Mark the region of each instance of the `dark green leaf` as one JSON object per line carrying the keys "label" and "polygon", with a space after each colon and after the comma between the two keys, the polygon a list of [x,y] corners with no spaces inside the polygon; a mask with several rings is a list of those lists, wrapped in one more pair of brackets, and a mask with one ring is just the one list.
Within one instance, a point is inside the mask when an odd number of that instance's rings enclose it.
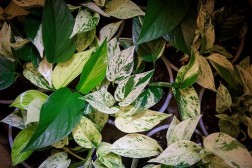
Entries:
{"label": "dark green leaf", "polygon": [[138,44],[156,39],[168,33],[177,27],[178,25],[183,19],[187,13],[191,5],[191,0],[179,0],[181,1],[175,0],[149,0],[147,5],[147,9],[142,29],[138,40]]}
{"label": "dark green leaf", "polygon": [[26,152],[22,152],[22,151],[27,144],[30,139],[32,136],[32,135],[36,129],[37,125],[32,125],[24,129],[16,136],[14,141],[13,144],[11,154],[12,162],[13,166],[14,166],[22,162],[28,158],[33,152],[35,150],[30,150]]}
{"label": "dark green leaf", "polygon": [[191,55],[191,46],[194,38],[196,23],[196,16],[195,9],[192,7],[188,12],[184,19],[182,21],[175,29],[171,31],[167,34],[163,36],[167,41],[171,43],[174,47],[183,52],[189,55]]}
{"label": "dark green leaf", "polygon": [[30,18],[29,16],[25,18],[24,25],[24,30],[27,36],[30,40],[33,40],[37,34],[37,33],[39,29],[40,23],[41,25],[41,20],[35,19],[31,17]]}
{"label": "dark green leaf", "polygon": [[107,46],[107,42],[106,39],[103,43],[96,51],[87,62],[84,66],[81,75],[80,80],[76,88],[79,91],[84,94],[86,94],[88,93],[94,88],[101,83],[104,78],[106,74],[107,62],[107,55],[108,51]]}
{"label": "dark green leaf", "polygon": [[14,62],[10,61],[10,60],[0,56],[0,90],[4,89],[10,86],[14,82],[15,78],[15,67]]}
{"label": "dark green leaf", "polygon": [[76,38],[74,37],[70,39],[69,38],[72,32],[74,24],[74,19],[70,11],[67,6],[63,0],[46,0],[44,9],[43,13],[42,28],[42,35],[45,53],[48,62],[53,63],[57,63],[66,61],[71,58],[71,57],[75,51],[76,45]]}
{"label": "dark green leaf", "polygon": [[79,121],[81,117],[82,111],[85,105],[84,101],[80,99],[81,95],[77,93],[73,93],[67,88],[61,88],[50,95],[47,100],[42,106],[40,116],[39,124],[35,132],[25,148],[24,151],[33,150],[48,146],[60,140],[69,134]]}

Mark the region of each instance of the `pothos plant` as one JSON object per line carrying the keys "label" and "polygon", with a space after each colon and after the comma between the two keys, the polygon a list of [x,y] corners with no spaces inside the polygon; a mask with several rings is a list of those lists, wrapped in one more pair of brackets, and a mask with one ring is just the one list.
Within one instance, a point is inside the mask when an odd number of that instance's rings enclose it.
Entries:
{"label": "pothos plant", "polygon": [[[42,163],[39,167],[89,167],[93,166],[97,168],[106,167],[110,168],[123,167],[121,156],[135,158],[158,156],[150,161],[169,166],[190,166],[201,160],[208,165],[214,164],[220,161],[226,166],[251,167],[251,154],[237,141],[228,135],[221,133],[216,133],[208,136],[204,141],[204,147],[189,141],[200,117],[200,105],[198,96],[192,85],[197,81],[201,86],[215,91],[213,75],[207,59],[232,88],[238,88],[236,82],[229,79],[234,73],[227,58],[230,54],[223,47],[214,44],[215,40],[215,29],[212,21],[224,10],[214,10],[214,1],[199,1],[198,12],[196,12],[194,3],[198,3],[191,0],[176,1],[148,0],[146,12],[130,0],[92,1],[86,1],[76,4],[68,4],[62,0],[19,1],[13,0],[3,11],[1,7],[1,19],[5,19],[1,31],[1,43],[0,47],[2,68],[1,75],[1,90],[11,85],[15,78],[15,66],[23,65],[23,75],[32,83],[40,88],[39,90],[28,90],[18,96],[12,104],[17,110],[2,121],[23,130],[15,138],[12,149],[12,157],[13,165],[17,165],[27,159],[35,150],[46,149],[54,149],[51,156]],[[164,151],[157,141],[139,132],[150,130],[171,115],[148,109],[159,101],[163,94],[160,85],[171,87],[179,107],[181,123],[174,117],[167,134],[168,148]],[[188,63],[181,67],[174,83],[153,82],[153,75],[155,71],[155,61],[164,54],[166,41],[186,54],[184,60],[189,59]],[[128,134],[112,143],[103,142],[101,132],[109,118],[113,118],[116,128]],[[115,34],[125,21],[133,17],[132,39],[118,38],[121,33]],[[115,17],[119,21],[110,23],[99,29],[99,21],[106,17]],[[23,27],[20,31],[12,22],[13,17],[19,17]],[[79,158],[80,162],[72,163],[67,154]],[[146,61],[154,64],[146,71],[144,67]],[[73,140],[79,147],[72,148],[68,146]],[[245,156],[241,158],[236,158],[237,153]],[[92,156],[94,152],[97,157],[96,161]]]}

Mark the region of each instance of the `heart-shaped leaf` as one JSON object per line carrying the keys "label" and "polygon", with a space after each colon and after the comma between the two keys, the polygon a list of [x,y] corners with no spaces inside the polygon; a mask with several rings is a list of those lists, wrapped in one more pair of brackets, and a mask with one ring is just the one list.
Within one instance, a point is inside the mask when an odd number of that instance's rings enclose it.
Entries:
{"label": "heart-shaped leaf", "polygon": [[107,37],[107,41],[108,41],[113,37],[120,26],[122,22],[123,21],[118,21],[120,22],[111,23],[105,26],[100,30],[99,34],[99,38],[100,42],[103,42]]}
{"label": "heart-shaped leaf", "polygon": [[16,127],[20,129],[24,129],[25,127],[23,118],[19,116],[14,112],[14,113],[12,113],[6,117],[2,120],[0,122],[6,123],[7,124],[13,127]]}

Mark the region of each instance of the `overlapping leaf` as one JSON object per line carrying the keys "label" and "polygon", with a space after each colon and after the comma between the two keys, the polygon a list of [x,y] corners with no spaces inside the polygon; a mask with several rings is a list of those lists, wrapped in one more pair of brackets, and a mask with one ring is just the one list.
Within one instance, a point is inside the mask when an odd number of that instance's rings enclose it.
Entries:
{"label": "overlapping leaf", "polygon": [[71,161],[68,157],[66,153],[64,152],[59,152],[57,153],[56,153],[48,157],[39,167],[40,168],[66,168],[70,165]]}
{"label": "overlapping leaf", "polygon": [[108,41],[113,37],[120,26],[122,22],[123,21],[118,21],[120,22],[111,23],[105,26],[100,30],[99,34],[99,38],[100,42],[103,42],[107,37],[107,41]]}
{"label": "overlapping leaf", "polygon": [[232,104],[232,100],[230,95],[226,87],[222,84],[221,83],[218,89],[217,88],[216,104],[216,111],[219,113],[221,113],[230,108]]}

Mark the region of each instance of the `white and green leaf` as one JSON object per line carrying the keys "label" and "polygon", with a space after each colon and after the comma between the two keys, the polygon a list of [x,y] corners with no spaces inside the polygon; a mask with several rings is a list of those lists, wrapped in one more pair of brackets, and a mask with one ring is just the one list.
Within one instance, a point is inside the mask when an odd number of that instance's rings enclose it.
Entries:
{"label": "white and green leaf", "polygon": [[115,122],[116,127],[123,132],[128,133],[133,133],[147,131],[151,129],[165,119],[171,115],[154,111],[147,109],[135,115],[126,117],[116,117]]}
{"label": "white and green leaf", "polygon": [[28,106],[27,111],[27,115],[25,120],[25,124],[26,126],[31,123],[35,123],[39,122],[40,112],[40,110],[44,102],[40,101],[42,100],[38,98],[39,99],[36,99],[32,100],[30,104]]}
{"label": "white and green leaf", "polygon": [[229,70],[233,71],[234,69],[234,68],[231,62],[224,56],[218,53],[214,53],[207,57],[208,61],[209,59],[211,63],[214,67],[214,64],[217,64],[222,67]]}
{"label": "white and green leaf", "polygon": [[5,57],[11,61],[15,61],[15,59],[12,53],[11,46],[11,33],[12,35],[11,30],[10,24],[9,26],[5,21],[1,29],[0,34],[0,54]]}
{"label": "white and green leaf", "polygon": [[38,71],[47,81],[49,84],[49,86],[52,86],[52,72],[53,64],[48,62],[46,58],[46,56],[39,64]]}
{"label": "white and green leaf", "polygon": [[40,24],[39,28],[35,37],[34,38],[33,40],[32,38],[32,43],[34,44],[37,49],[39,53],[41,58],[43,58],[43,54],[44,48],[42,37],[42,24]]}
{"label": "white and green leaf", "polygon": [[142,158],[146,157],[155,156],[159,154],[159,153],[163,151],[161,146],[157,143],[157,141],[147,136],[140,134],[128,134],[114,142],[111,147],[111,152],[113,152],[121,156],[123,156],[133,158]]}
{"label": "white and green leaf", "polygon": [[230,108],[232,104],[232,99],[229,93],[229,92],[226,87],[222,84],[221,83],[217,90],[216,101],[216,111],[219,113],[221,113]]}
{"label": "white and green leaf", "polygon": [[65,146],[69,144],[69,142],[68,137],[66,137],[53,144],[51,145],[54,147],[59,149],[64,147]]}
{"label": "white and green leaf", "polygon": [[87,47],[91,46],[90,45],[93,41],[95,38],[96,30],[95,28],[89,31],[77,34],[77,40],[76,49],[78,53],[84,51]]}
{"label": "white and green leaf", "polygon": [[115,34],[120,26],[122,22],[123,21],[117,21],[119,22],[111,23],[105,26],[100,30],[99,35],[99,39],[101,43],[107,38],[107,41],[109,41]]}
{"label": "white and green leaf", "polygon": [[80,4],[96,12],[105,17],[111,17],[103,11],[100,7],[98,7],[100,6],[95,3],[91,2],[87,2],[87,3]]}
{"label": "white and green leaf", "polygon": [[201,160],[199,153],[202,148],[201,147],[201,146],[191,141],[185,140],[181,140],[174,143],[169,146],[157,157],[153,159],[149,160],[149,162],[154,162],[163,164],[173,166],[189,167]]}
{"label": "white and green leaf", "polygon": [[56,153],[47,158],[39,167],[40,168],[66,168],[70,165],[71,161],[68,157],[66,153],[64,152],[59,152],[57,153]]}
{"label": "white and green leaf", "polygon": [[102,138],[100,133],[97,129],[94,123],[87,118],[83,116],[82,117],[79,124],[76,126],[72,132],[75,142],[81,146],[85,148],[94,148],[98,146],[101,141]]}
{"label": "white and green leaf", "polygon": [[24,129],[25,127],[23,118],[14,113],[9,114],[7,117],[6,117],[0,121],[2,122],[9,125],[13,127],[16,127],[20,129]]}

